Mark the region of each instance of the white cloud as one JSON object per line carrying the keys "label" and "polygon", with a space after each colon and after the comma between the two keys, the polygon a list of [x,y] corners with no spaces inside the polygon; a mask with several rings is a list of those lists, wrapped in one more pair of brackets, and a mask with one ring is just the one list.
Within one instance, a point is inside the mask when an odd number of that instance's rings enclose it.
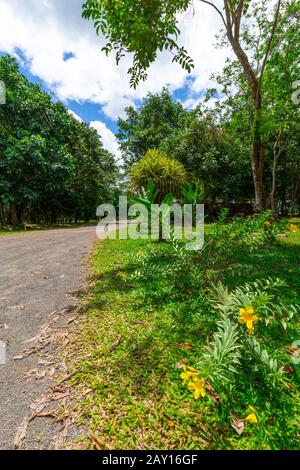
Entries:
{"label": "white cloud", "polygon": [[[130,65],[130,58],[125,58],[117,68],[113,56],[107,58],[101,51],[101,41],[95,35],[92,23],[86,21],[81,18],[82,0],[8,0],[0,0],[0,49],[15,54],[15,48],[21,49],[28,60],[31,73],[41,78],[56,94],[62,100],[88,101],[99,105],[107,116],[113,119],[124,115],[124,106],[134,105],[135,100],[143,98],[148,91],[159,92],[165,84],[172,91],[181,87],[186,83],[187,74],[176,64],[172,64],[169,54],[161,53],[149,72],[149,79],[135,90],[130,88],[127,70]],[[191,94],[196,93],[211,85],[209,77],[212,72],[221,69],[225,62],[226,53],[213,48],[214,38],[222,23],[213,8],[195,1],[194,7],[195,15],[192,10],[180,17],[181,41],[195,60],[195,68],[193,72],[194,81],[191,86]],[[65,52],[72,52],[74,57],[66,61],[62,58]]]}
{"label": "white cloud", "polygon": [[121,159],[121,154],[117,141],[116,137],[112,132],[106,125],[104,122],[100,121],[92,121],[90,124],[91,127],[97,130],[98,133],[101,137],[101,139],[103,143],[104,148],[113,154],[117,157],[117,161]]}
{"label": "white cloud", "polygon": [[69,114],[73,116],[74,118],[80,122],[83,122],[83,120],[73,111],[69,109],[68,110]]}

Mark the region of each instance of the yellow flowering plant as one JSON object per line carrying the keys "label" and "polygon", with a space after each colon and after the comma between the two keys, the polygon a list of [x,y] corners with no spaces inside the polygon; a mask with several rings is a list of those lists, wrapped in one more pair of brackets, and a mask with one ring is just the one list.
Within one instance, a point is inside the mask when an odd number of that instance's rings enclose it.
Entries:
{"label": "yellow flowering plant", "polygon": [[195,400],[197,400],[200,396],[204,398],[206,396],[205,387],[205,380],[199,378],[199,372],[195,369],[191,367],[187,366],[184,366],[183,371],[180,376],[183,381],[183,384],[187,386],[190,391],[193,392]]}
{"label": "yellow flowering plant", "polygon": [[205,387],[205,381],[200,379],[196,377],[193,377],[193,381],[189,382],[188,386],[189,390],[193,392],[194,394],[194,398],[197,400],[200,396],[204,398],[206,396]]}
{"label": "yellow flowering plant", "polygon": [[245,324],[247,328],[249,334],[254,334],[254,325],[259,319],[257,315],[256,315],[253,307],[249,306],[250,307],[240,308],[239,310],[240,316],[238,321],[242,324]]}
{"label": "yellow flowering plant", "polygon": [[254,407],[253,406],[249,406],[249,413],[245,419],[245,421],[246,421],[252,424],[258,424],[258,421],[256,412]]}
{"label": "yellow flowering plant", "polygon": [[[281,280],[264,279],[263,281],[256,281],[252,283],[247,283],[231,292],[221,283],[214,287],[211,300],[212,306],[220,315],[216,322],[217,327],[208,344],[205,348],[195,368],[185,366],[181,374],[184,385],[193,393],[196,400],[211,393],[209,388],[210,384],[217,389],[224,389],[225,385],[234,383],[238,374],[243,373],[243,358],[247,358],[248,364],[254,375],[259,374],[259,379],[264,381],[266,385],[273,387],[286,385],[287,381],[284,369],[267,349],[261,341],[262,336],[272,325],[281,326],[286,330],[289,320],[297,313],[295,306],[281,304],[279,298],[279,288],[285,285]],[[249,411],[244,421],[257,425],[257,416],[253,406]],[[262,324],[259,336],[254,334],[257,321]]]}
{"label": "yellow flowering plant", "polygon": [[198,375],[198,371],[194,369],[193,368],[188,366],[189,367],[184,366],[183,371],[180,376],[184,383],[185,384],[192,378]]}

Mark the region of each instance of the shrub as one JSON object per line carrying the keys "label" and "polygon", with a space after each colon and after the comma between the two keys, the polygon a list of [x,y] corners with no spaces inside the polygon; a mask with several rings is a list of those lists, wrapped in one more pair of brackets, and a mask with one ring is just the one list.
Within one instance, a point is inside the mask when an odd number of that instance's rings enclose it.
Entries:
{"label": "shrub", "polygon": [[171,193],[175,196],[179,196],[181,187],[186,186],[187,182],[187,174],[182,164],[178,161],[167,156],[163,153],[157,150],[150,150],[132,167],[131,174],[131,190],[140,192],[145,191],[150,180],[153,180],[154,184],[154,190],[157,191],[156,203],[161,203],[166,196]]}

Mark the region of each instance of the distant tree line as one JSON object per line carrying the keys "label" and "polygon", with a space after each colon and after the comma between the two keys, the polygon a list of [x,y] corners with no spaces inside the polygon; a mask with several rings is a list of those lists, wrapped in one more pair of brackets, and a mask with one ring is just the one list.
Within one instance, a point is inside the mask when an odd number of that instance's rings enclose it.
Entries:
{"label": "distant tree line", "polygon": [[0,106],[0,225],[19,225],[25,222],[40,223],[56,223],[60,221],[77,221],[81,219],[88,220],[95,217],[96,208],[100,203],[113,201],[116,176],[116,168],[113,155],[104,149],[96,130],[74,118],[62,103],[54,101],[53,97],[43,91],[39,85],[31,83],[19,70],[16,60],[7,55],[0,58],[0,79],[6,84],[6,104]]}

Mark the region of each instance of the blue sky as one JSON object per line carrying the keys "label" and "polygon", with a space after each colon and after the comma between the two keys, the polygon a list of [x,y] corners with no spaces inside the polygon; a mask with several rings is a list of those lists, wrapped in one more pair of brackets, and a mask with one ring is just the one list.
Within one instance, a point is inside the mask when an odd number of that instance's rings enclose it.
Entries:
{"label": "blue sky", "polygon": [[221,69],[225,62],[227,53],[214,48],[215,36],[220,27],[220,23],[212,8],[202,5],[201,10],[189,11],[179,19],[182,45],[186,47],[195,61],[195,69],[190,76],[176,64],[172,64],[169,55],[165,53],[160,54],[149,70],[149,79],[135,90],[130,88],[127,71],[131,64],[131,57],[126,57],[117,68],[114,57],[107,58],[101,51],[105,39],[96,37],[92,24],[81,18],[82,0],[0,0],[0,53],[10,53],[17,58],[22,72],[32,81],[40,83],[45,91],[52,93],[55,99],[61,100],[72,112],[98,130],[106,148],[120,157],[120,153],[115,136],[117,129],[117,120],[119,116],[124,117],[124,108],[130,105],[138,107],[148,92],[159,93],[165,85],[176,100],[180,100],[187,109],[196,106],[207,88],[215,85],[210,78],[211,74]]}

